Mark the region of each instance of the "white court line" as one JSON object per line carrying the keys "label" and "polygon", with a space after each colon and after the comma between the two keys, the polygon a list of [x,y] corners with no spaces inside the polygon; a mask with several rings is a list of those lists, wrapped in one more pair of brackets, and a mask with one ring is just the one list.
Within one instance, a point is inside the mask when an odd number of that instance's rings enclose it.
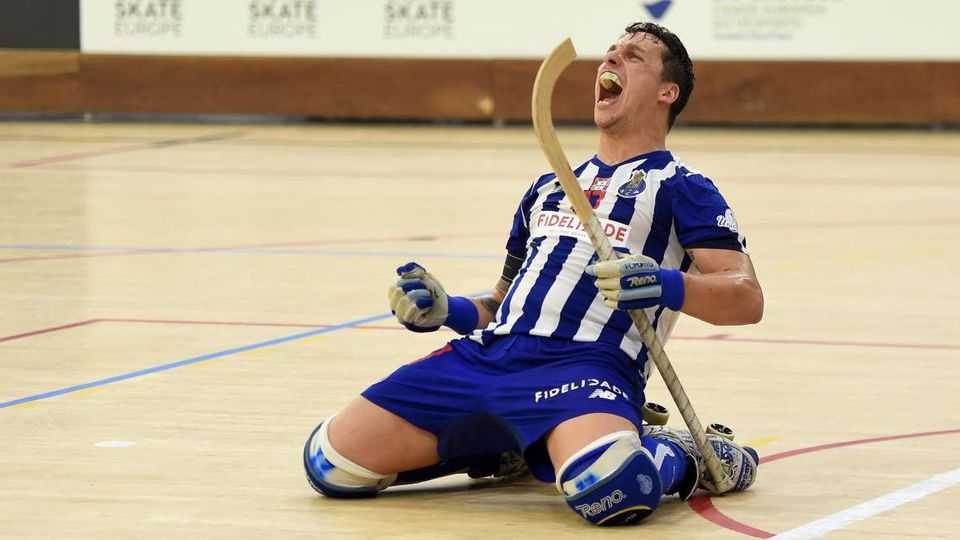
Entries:
{"label": "white court line", "polygon": [[960,468],[932,477],[924,481],[852,507],[848,509],[809,523],[773,537],[777,539],[806,539],[817,538],[857,522],[948,488],[960,482]]}

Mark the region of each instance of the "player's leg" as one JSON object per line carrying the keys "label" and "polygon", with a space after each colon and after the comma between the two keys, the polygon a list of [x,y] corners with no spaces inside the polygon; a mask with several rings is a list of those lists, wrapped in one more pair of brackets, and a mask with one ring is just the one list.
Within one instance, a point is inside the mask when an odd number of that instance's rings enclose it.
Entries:
{"label": "player's leg", "polygon": [[395,482],[398,472],[427,466],[439,462],[436,436],[413,425],[399,416],[359,396],[338,414],[327,419],[317,427],[307,440],[304,450],[304,463],[309,483],[319,492],[327,496],[341,498],[370,497]]}
{"label": "player's leg", "polygon": [[[304,460],[309,482],[318,491],[332,497],[359,497],[372,496],[389,485],[419,482],[464,471],[474,477],[514,475],[522,470],[522,461],[517,453],[503,452],[517,446],[512,437],[505,441],[489,430],[500,426],[484,426],[483,421],[473,421],[485,387],[482,374],[476,373],[469,362],[451,347],[447,346],[420,360],[402,367],[386,378],[370,387],[338,414],[318,426],[307,441],[304,452]],[[463,440],[465,433],[475,438],[479,435],[483,444],[477,445]]]}
{"label": "player's leg", "polygon": [[614,414],[606,413],[590,413],[567,420],[555,427],[546,437],[546,448],[555,469],[557,486],[568,505],[583,518],[597,525],[616,525],[638,523],[648,517],[656,508],[666,488],[673,487],[679,478],[672,464],[661,464],[667,474],[661,474],[652,454],[641,442],[634,421]]}
{"label": "player's leg", "polygon": [[418,428],[398,415],[372,403],[362,396],[358,396],[336,415],[329,420],[329,435],[331,442],[338,452],[349,457],[363,467],[382,473],[392,473],[419,468],[438,462],[437,437],[428,431]]}
{"label": "player's leg", "polygon": [[[330,427],[324,438],[323,425],[319,426],[310,437],[305,448],[305,464],[309,483],[319,492],[331,497],[344,498],[369,497],[392,485],[414,484],[454,474],[465,473],[474,478],[493,477],[497,478],[518,476],[526,472],[526,467],[517,451],[496,452],[457,456],[441,461],[437,453],[437,436],[416,427],[360,397],[329,422]],[[331,472],[330,466],[353,472],[350,478],[339,478],[344,474]],[[340,443],[350,450],[339,450]],[[395,474],[385,474],[386,471],[400,471]],[[398,444],[383,444],[385,440]],[[329,464],[323,465],[321,459],[326,460]],[[381,439],[386,432],[392,434]],[[339,434],[331,436],[331,430]],[[358,426],[359,430],[347,429]]]}

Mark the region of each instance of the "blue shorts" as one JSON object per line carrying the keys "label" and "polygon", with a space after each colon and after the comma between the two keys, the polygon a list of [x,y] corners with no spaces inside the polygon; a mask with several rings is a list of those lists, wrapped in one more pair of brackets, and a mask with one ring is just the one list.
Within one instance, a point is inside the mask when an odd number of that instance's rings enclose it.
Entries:
{"label": "blue shorts", "polygon": [[466,338],[455,340],[427,356],[404,366],[362,393],[364,398],[438,437],[438,451],[443,461],[458,456],[513,450],[521,450],[531,470],[538,479],[549,482],[554,480],[554,471],[542,439],[546,433],[565,420],[591,413],[609,413],[628,419],[640,430],[644,383],[632,360],[620,350],[605,344],[573,342],[568,340],[524,335],[501,336],[485,346]]}

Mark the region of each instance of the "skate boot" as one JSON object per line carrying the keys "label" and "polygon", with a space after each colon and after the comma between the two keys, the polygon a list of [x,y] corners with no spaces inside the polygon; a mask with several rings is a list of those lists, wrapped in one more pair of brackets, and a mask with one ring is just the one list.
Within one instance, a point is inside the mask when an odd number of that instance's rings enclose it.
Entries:
{"label": "skate boot", "polygon": [[455,457],[437,464],[409,471],[399,473],[393,485],[401,485],[414,484],[454,474],[466,473],[472,479],[493,478],[514,479],[529,473],[524,461],[517,451],[506,451],[505,452]]}
{"label": "skate boot", "polygon": [[487,477],[500,478],[514,478],[526,475],[529,471],[525,462],[519,452],[515,451],[506,451],[496,455],[492,455],[486,460],[479,460],[471,465],[467,472],[470,478],[478,479]]}
{"label": "skate boot", "polygon": [[[662,439],[678,445],[687,457],[687,472],[677,492],[682,500],[687,500],[699,487],[707,490],[714,494],[720,494],[707,471],[704,459],[689,431],[661,426],[644,425],[642,436]],[[741,491],[751,487],[756,477],[759,457],[756,451],[749,447],[743,447],[738,444],[717,435],[708,434],[707,438],[713,447],[719,458],[723,472],[735,481],[730,491]]]}

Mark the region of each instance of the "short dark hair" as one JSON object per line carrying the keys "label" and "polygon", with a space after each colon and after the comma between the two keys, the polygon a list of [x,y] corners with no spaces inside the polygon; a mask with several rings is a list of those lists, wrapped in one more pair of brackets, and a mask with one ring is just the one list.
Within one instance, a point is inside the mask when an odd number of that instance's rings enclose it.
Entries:
{"label": "short dark hair", "polygon": [[679,37],[663,26],[649,22],[637,22],[625,27],[626,34],[646,33],[656,37],[667,49],[663,57],[663,67],[662,76],[664,80],[678,84],[680,90],[677,100],[671,104],[669,118],[668,127],[672,128],[675,119],[685,107],[693,91],[695,78],[692,62],[685,47]]}

